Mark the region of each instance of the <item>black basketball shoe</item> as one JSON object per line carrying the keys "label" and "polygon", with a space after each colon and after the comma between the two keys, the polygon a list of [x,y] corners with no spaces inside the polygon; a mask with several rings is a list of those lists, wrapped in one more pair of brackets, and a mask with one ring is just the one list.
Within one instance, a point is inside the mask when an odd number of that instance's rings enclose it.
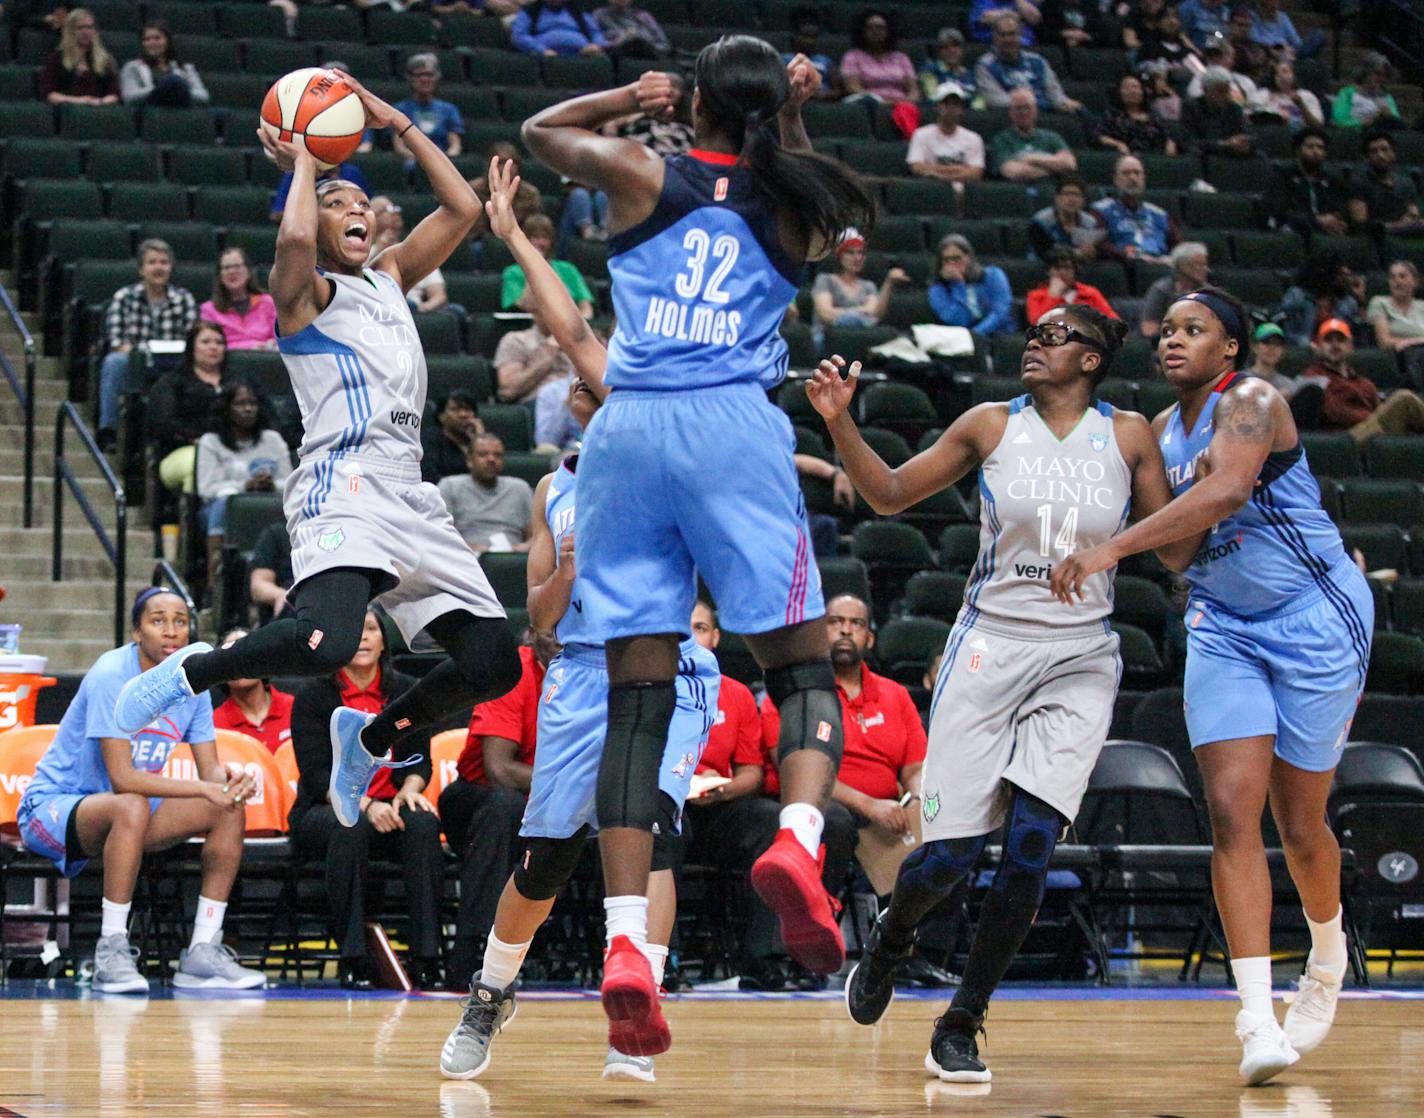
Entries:
{"label": "black basketball shoe", "polygon": [[883,912],[870,930],[862,957],[846,978],[845,997],[848,1013],[855,1022],[867,1026],[875,1024],[883,1015],[894,997],[894,981],[896,970],[900,963],[909,957],[913,948],[913,941],[901,950],[892,950],[883,943],[882,932],[885,916]]}
{"label": "black basketball shoe", "polygon": [[925,1061],[926,1070],[941,1080],[951,1082],[987,1082],[991,1080],[991,1072],[980,1058],[976,1034],[983,1032],[983,1018],[971,1015],[968,1011],[952,1007],[935,1022],[935,1029]]}

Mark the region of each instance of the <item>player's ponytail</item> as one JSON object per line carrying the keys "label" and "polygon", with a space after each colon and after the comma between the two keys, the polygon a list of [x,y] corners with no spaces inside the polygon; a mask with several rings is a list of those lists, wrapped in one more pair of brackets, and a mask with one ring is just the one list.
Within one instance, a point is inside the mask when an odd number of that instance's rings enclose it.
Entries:
{"label": "player's ponytail", "polygon": [[769,128],[791,91],[785,65],[766,42],[748,35],[726,36],[705,48],[698,57],[694,79],[709,126],[726,136],[739,152],[739,163],[749,169],[756,187],[781,218],[790,220],[802,242],[813,248],[829,249],[849,227],[867,231],[874,224],[875,202],[858,175],[839,162],[811,152],[790,151],[782,147]]}

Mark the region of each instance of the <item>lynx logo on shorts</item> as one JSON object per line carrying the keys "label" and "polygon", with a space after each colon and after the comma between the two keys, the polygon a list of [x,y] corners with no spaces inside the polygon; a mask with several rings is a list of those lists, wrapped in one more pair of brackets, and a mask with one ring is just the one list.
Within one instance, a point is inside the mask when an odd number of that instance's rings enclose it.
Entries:
{"label": "lynx logo on shorts", "polygon": [[344,531],[339,527],[318,537],[317,545],[323,550],[329,552],[333,552],[342,546],[345,541]]}
{"label": "lynx logo on shorts", "polygon": [[828,743],[831,739],[833,731],[831,724],[825,721],[820,721],[815,735],[817,740],[823,743]]}
{"label": "lynx logo on shorts", "polygon": [[922,801],[922,810],[923,816],[926,822],[932,822],[937,816],[940,810],[941,802],[939,793],[935,792],[924,797]]}
{"label": "lynx logo on shorts", "polygon": [[1090,434],[1090,445],[1095,452],[1101,452],[1105,450],[1108,444],[1108,439],[1106,433],[1095,432]]}

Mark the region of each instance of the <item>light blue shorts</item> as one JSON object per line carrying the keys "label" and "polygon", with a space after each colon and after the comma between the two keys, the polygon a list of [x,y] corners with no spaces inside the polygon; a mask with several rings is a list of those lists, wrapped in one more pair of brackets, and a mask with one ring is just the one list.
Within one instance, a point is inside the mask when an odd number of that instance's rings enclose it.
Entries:
{"label": "light blue shorts", "polygon": [[[72,878],[81,873],[89,860],[68,849],[66,841],[71,816],[78,805],[89,794],[51,793],[40,793],[35,795],[25,794],[17,813],[17,822],[22,840],[27,849],[52,861],[64,876]],[[163,802],[163,798],[151,797],[149,801],[151,816]]]}
{"label": "light blue shorts", "polygon": [[1311,772],[1330,771],[1338,764],[1366,680],[1374,615],[1373,600],[1364,577],[1347,558],[1328,574],[1329,592],[1315,591],[1286,613],[1265,618],[1243,619],[1194,598],[1184,616],[1189,641],[1184,686],[1187,728],[1193,747],[1231,739],[1274,735],[1276,755],[1293,766]]}
{"label": "light blue shorts", "polygon": [[807,516],[793,459],[794,435],[786,414],[768,402],[764,390],[755,384],[737,384],[683,393],[615,390],[590,424],[578,467],[579,500],[576,561],[588,616],[597,619],[591,637],[600,641],[643,634],[688,632],[699,573],[716,600],[722,626],[731,632],[757,634],[818,617],[824,613],[819,572],[814,559]]}
{"label": "light blue shorts", "polygon": [[[596,789],[607,726],[608,676],[602,647],[570,644],[548,666],[538,712],[537,742],[530,794],[520,832],[525,837],[567,838],[586,825],[596,831]],[[676,803],[679,823],[681,810],[716,714],[721,675],[715,656],[691,639],[683,643],[676,682],[677,703],[659,777],[659,788]]]}

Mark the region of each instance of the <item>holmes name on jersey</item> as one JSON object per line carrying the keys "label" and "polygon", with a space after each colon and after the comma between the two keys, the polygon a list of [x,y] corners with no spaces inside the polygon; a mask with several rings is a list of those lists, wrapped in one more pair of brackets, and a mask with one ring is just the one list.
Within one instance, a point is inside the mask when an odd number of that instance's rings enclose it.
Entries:
{"label": "holmes name on jersey", "polygon": [[1038,456],[1030,458],[1020,455],[1016,461],[1015,474],[1008,483],[1007,495],[1014,499],[1062,502],[1105,509],[1114,509],[1112,485],[1102,483],[1107,480],[1104,463],[1097,459],[1085,459],[1068,456]]}
{"label": "holmes name on jersey", "polygon": [[739,311],[715,309],[702,301],[692,305],[668,298],[654,296],[650,299],[644,325],[644,332],[670,339],[706,345],[734,346],[739,340],[742,317]]}

